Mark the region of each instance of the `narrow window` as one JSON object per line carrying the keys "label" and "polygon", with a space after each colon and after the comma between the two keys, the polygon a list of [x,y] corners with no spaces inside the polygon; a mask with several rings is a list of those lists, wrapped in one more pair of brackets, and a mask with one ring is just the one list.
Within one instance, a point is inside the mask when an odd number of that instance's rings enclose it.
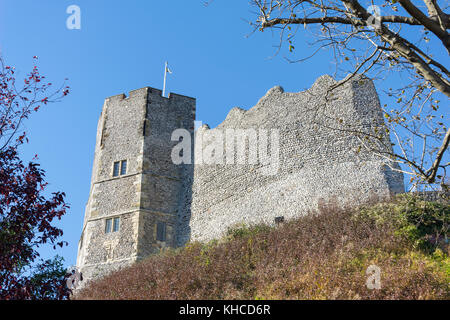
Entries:
{"label": "narrow window", "polygon": [[121,175],[125,175],[127,170],[127,161],[125,160],[124,159],[121,163],[121,169],[120,173]]}
{"label": "narrow window", "polygon": [[115,219],[114,217],[113,232],[115,232],[119,231],[120,227],[120,217],[116,217]]}
{"label": "narrow window", "polygon": [[105,232],[106,233],[110,233],[112,228],[112,219],[106,219]]}
{"label": "narrow window", "polygon": [[113,173],[113,177],[119,176],[119,170],[120,162],[118,161],[119,162],[114,162]]}
{"label": "narrow window", "polygon": [[162,222],[158,222],[157,225],[157,240],[160,241],[166,241],[166,223]]}
{"label": "narrow window", "polygon": [[143,135],[146,136],[147,126],[147,120],[144,120],[143,127]]}

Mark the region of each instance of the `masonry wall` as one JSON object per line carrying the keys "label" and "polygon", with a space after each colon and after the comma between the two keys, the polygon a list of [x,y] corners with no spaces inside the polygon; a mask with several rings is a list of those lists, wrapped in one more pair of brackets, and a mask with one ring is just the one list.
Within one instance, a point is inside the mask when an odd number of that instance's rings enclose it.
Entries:
{"label": "masonry wall", "polygon": [[[147,122],[144,143],[144,160],[143,164],[141,204],[142,212],[138,244],[139,257],[144,257],[150,254],[159,252],[163,247],[176,247],[176,240],[177,218],[180,198],[184,192],[183,184],[184,176],[183,165],[174,164],[171,156],[173,147],[180,141],[172,141],[172,133],[177,129],[185,129],[193,136],[195,112],[195,99],[171,93],[169,99],[161,96],[161,91],[152,88],[152,93],[149,97],[147,109]],[[156,240],[156,222],[166,222],[166,228],[167,241],[161,242]]]}
{"label": "masonry wall", "polygon": [[[390,170],[380,159],[375,158],[364,152],[355,153],[359,143],[351,134],[337,130],[344,128],[347,123],[364,130],[372,130],[375,125],[382,123],[382,114],[377,94],[371,81],[360,78],[350,81],[325,100],[327,89],[336,82],[330,76],[323,76],[317,80],[309,90],[297,93],[286,93],[279,87],[272,88],[254,107],[247,111],[237,108],[232,109],[224,122],[214,129],[204,126],[196,132],[196,161],[194,169],[192,195],[188,217],[181,215],[183,221],[189,220],[189,225],[180,229],[180,245],[187,239],[205,241],[220,237],[231,227],[242,223],[249,224],[264,223],[273,225],[275,217],[282,216],[288,219],[294,218],[318,207],[318,202],[336,199],[341,205],[362,203],[375,194],[382,197],[388,197],[391,193],[404,192],[403,175]],[[279,131],[279,169],[276,175],[263,175],[264,166],[260,162],[254,165],[198,164],[199,157],[211,143],[219,130],[223,132],[231,128],[275,129]],[[225,140],[224,149],[229,141]]]}
{"label": "masonry wall", "polygon": [[[174,143],[171,139],[171,133],[177,128],[186,128],[193,134],[193,120],[195,116],[195,99],[171,93],[167,99],[160,90],[147,87],[129,92],[128,98],[123,94],[106,98],[98,125],[90,194],[86,208],[83,229],[79,245],[77,264],[85,280],[93,279],[125,266],[158,251],[163,247],[175,245],[176,217],[180,199],[182,166],[174,165],[171,160],[171,150]],[[118,232],[105,233],[106,219],[120,217],[120,228]],[[127,160],[127,173],[113,178],[113,162]],[[156,241],[156,222],[166,222],[167,241]]]}
{"label": "masonry wall", "polygon": [[[137,255],[137,242],[140,202],[140,186],[142,166],[143,137],[141,128],[145,113],[147,91],[142,89],[130,92],[129,98],[122,94],[106,99],[103,107],[98,126],[91,189],[85,215],[85,221],[79,247],[77,265],[82,268],[84,276],[87,279],[100,276],[109,271],[134,262]],[[120,232],[105,233],[106,218],[120,217]],[[113,165],[115,161],[127,160],[127,170],[126,175],[113,177]]]}

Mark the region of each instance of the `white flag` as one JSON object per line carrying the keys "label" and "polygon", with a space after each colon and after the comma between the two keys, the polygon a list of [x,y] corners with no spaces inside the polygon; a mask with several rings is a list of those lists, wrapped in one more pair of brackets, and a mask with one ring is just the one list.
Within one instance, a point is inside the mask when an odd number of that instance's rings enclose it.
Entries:
{"label": "white flag", "polygon": [[166,66],[166,72],[170,73],[171,75],[172,73],[172,72],[169,68],[167,64]]}

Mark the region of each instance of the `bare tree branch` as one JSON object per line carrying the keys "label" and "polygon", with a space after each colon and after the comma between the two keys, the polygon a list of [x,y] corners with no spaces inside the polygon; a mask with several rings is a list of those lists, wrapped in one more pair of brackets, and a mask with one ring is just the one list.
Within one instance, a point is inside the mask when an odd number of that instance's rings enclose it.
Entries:
{"label": "bare tree branch", "polygon": [[[446,48],[450,55],[450,37],[447,31],[446,32],[446,27],[429,18],[413,4],[408,0],[399,0],[399,2],[411,16],[418,20],[424,26],[429,30],[435,34],[442,42]],[[432,2],[431,5],[434,8],[436,8]]]}
{"label": "bare tree branch", "polygon": [[[423,0],[427,11],[425,12],[410,0],[387,1],[377,0],[367,0],[366,8],[361,5],[364,0],[252,0],[259,12],[253,26],[261,31],[267,29],[280,30],[280,43],[277,50],[279,52],[284,41],[289,42],[289,51],[293,53],[295,36],[300,29],[311,34],[315,40],[311,45],[318,47],[304,59],[285,58],[290,62],[302,62],[312,57],[323,48],[332,48],[335,59],[336,71],[344,78],[329,89],[328,94],[359,74],[366,74],[373,79],[380,77],[386,79],[390,73],[397,73],[410,83],[395,89],[390,88],[386,93],[389,99],[396,99],[394,107],[389,110],[386,103],[383,108],[386,118],[386,129],[397,138],[397,151],[389,151],[385,145],[380,144],[380,137],[353,128],[348,129],[354,134],[364,136],[373,142],[363,139],[364,143],[373,153],[390,161],[408,166],[410,170],[397,169],[412,176],[411,180],[415,183],[435,184],[437,178],[443,183],[448,183],[445,174],[448,163],[442,164],[449,142],[449,128],[445,123],[444,114],[439,108],[441,96],[448,101],[450,97],[450,73],[447,59],[442,60],[442,55],[435,52],[441,49],[447,56],[449,52],[449,41],[450,17],[438,3],[438,0]],[[400,8],[405,10],[405,14],[397,14]],[[351,66],[350,70],[344,70],[341,66]],[[429,41],[440,41],[432,44],[426,45]],[[292,29],[293,25],[305,27]]]}

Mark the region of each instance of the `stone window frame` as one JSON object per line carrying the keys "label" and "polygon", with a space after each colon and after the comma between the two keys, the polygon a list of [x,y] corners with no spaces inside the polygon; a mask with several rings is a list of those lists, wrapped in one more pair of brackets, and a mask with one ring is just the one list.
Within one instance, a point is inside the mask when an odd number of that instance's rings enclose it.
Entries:
{"label": "stone window frame", "polygon": [[[105,218],[105,230],[104,228],[105,234],[115,233],[120,231],[121,217],[119,216],[112,216],[114,217],[109,217]],[[108,223],[109,221],[109,225]]]}
{"label": "stone window frame", "polygon": [[[122,176],[127,174],[128,168],[128,159],[122,159],[124,160],[113,161],[112,170],[112,177],[115,178]],[[117,175],[116,172],[116,163],[117,165]],[[123,170],[124,168],[124,163],[125,165],[125,170]]]}

